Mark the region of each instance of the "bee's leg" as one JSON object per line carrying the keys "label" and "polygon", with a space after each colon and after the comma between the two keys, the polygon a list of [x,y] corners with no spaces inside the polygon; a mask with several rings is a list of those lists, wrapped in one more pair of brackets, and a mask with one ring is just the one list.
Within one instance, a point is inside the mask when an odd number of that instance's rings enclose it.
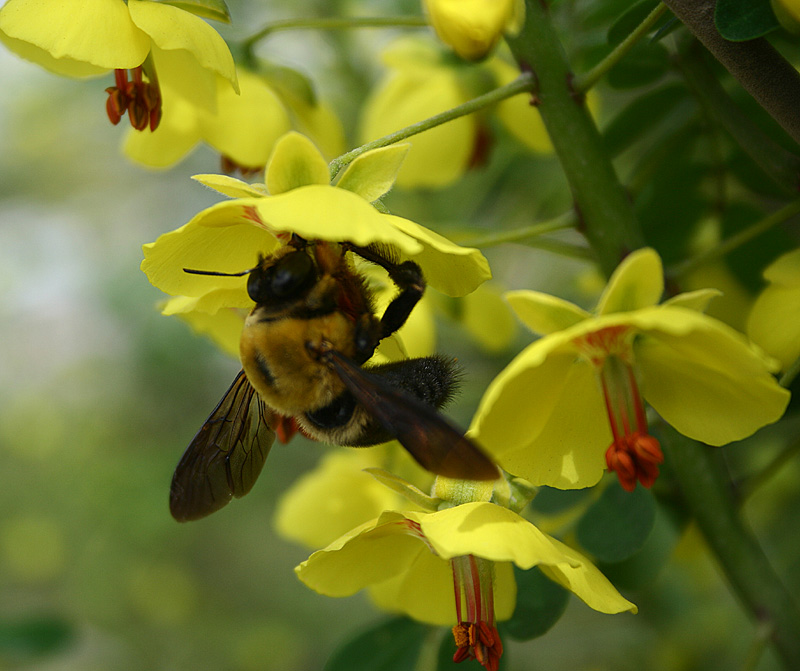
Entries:
{"label": "bee's leg", "polygon": [[424,292],[426,284],[420,267],[412,261],[397,263],[388,250],[375,245],[368,247],[359,247],[348,245],[349,249],[363,258],[384,268],[392,280],[399,288],[400,292],[387,307],[380,321],[381,331],[380,338],[382,339],[396,332],[406,321],[417,303],[421,298]]}

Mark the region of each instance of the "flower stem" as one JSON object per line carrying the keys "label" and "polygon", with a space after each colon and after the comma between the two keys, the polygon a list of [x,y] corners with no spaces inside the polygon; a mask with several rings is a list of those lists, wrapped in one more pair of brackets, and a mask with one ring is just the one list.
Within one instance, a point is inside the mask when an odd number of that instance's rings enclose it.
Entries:
{"label": "flower stem", "polygon": [[571,187],[580,228],[596,252],[603,272],[608,276],[628,252],[642,246],[643,240],[628,195],[620,183],[594,123],[586,108],[583,98],[573,87],[573,75],[544,3],[534,0],[526,0],[526,21],[519,34],[507,41],[522,70],[534,73],[538,108]]}
{"label": "flower stem", "polygon": [[516,80],[446,111],[365,144],[346,153],[331,161],[329,167],[332,180],[347,165],[360,155],[370,150],[387,146],[396,143],[457,118],[470,114],[503,100],[533,89],[534,79],[530,73],[523,73]]}
{"label": "flower stem", "polygon": [[527,226],[507,231],[500,231],[474,237],[459,243],[466,246],[484,248],[506,243],[518,242],[526,239],[540,236],[546,233],[572,228],[577,224],[577,217],[574,211],[568,211],[552,219]]}
{"label": "flower stem", "polygon": [[667,10],[667,6],[660,2],[641,23],[618,45],[604,58],[592,68],[581,75],[576,76],[573,85],[576,91],[584,93],[590,89],[612,68],[624,57],[638,41],[645,37]]}
{"label": "flower stem", "polygon": [[676,265],[670,270],[669,274],[672,278],[683,276],[692,272],[704,264],[722,257],[770,229],[800,212],[800,200],[796,200],[745,229],[740,231],[719,244],[694,257]]}
{"label": "flower stem", "polygon": [[697,443],[668,428],[669,449],[664,452],[679,482],[683,497],[707,543],[719,562],[732,587],[754,620],[770,632],[770,639],[787,669],[800,669],[800,611],[773,568],[753,533],[739,514],[730,481],[726,474],[721,450]]}
{"label": "flower stem", "polygon": [[297,18],[275,21],[268,24],[242,42],[247,48],[276,32],[288,30],[308,29],[317,30],[336,30],[366,28],[423,27],[429,24],[424,16],[390,16],[388,17],[327,17]]}

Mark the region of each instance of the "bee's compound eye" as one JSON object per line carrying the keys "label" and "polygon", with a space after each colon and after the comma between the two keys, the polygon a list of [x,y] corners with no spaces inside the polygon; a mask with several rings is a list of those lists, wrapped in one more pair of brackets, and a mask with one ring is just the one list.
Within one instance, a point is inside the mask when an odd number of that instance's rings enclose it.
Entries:
{"label": "bee's compound eye", "polygon": [[313,285],[316,280],[316,267],[308,254],[302,251],[296,251],[288,254],[279,259],[275,264],[266,268],[259,267],[253,270],[248,277],[247,290],[250,297],[255,303],[262,303],[296,297],[300,295]]}
{"label": "bee's compound eye", "polygon": [[316,268],[310,256],[305,251],[297,251],[286,255],[275,264],[270,282],[271,293],[278,298],[289,298],[302,293],[316,281]]}

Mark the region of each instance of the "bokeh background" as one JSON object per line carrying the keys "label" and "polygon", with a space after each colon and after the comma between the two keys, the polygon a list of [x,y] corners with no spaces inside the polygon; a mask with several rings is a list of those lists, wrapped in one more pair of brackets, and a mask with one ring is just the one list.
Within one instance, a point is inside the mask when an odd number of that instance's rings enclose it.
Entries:
{"label": "bokeh background", "polygon": [[[54,77],[0,49],[0,495],[0,668],[50,671],[163,670],[298,671],[320,669],[340,643],[383,618],[363,595],[337,600],[316,596],[295,579],[293,569],[309,552],[275,535],[271,523],[280,494],[330,448],[299,440],[274,448],[254,492],[204,521],[179,526],[168,514],[167,497],[172,471],[183,450],[229,384],[239,365],[176,319],[160,316],[155,306],[162,297],[139,270],[142,244],[180,225],[218,198],[188,177],[218,170],[218,156],[202,147],[171,171],[149,171],[129,163],[120,153],[125,128],[107,123],[104,90],[112,78],[79,82]],[[635,579],[617,583],[640,608],[640,615],[604,616],[572,599],[565,615],[545,637],[523,644],[507,643],[507,669],[777,669],[770,652],[759,656],[754,633],[691,527],[682,537],[663,511],[650,559],[642,559]],[[501,140],[489,164],[445,191],[391,194],[390,208],[404,216],[458,235],[464,221],[474,231],[521,225],[563,212],[569,199],[554,158],[522,156]],[[263,51],[310,74],[341,114],[352,144],[358,102],[378,69],[373,53],[388,34],[326,35],[299,32],[276,36]],[[598,285],[586,262],[529,247],[506,245],[486,250],[500,286],[550,290],[588,305]],[[438,349],[458,357],[468,373],[466,388],[450,413],[466,425],[487,383],[528,339],[521,331],[502,351],[489,353],[452,319],[454,307],[440,300]],[[747,511],[768,546],[790,531],[785,513],[797,509],[797,467],[785,469],[769,496],[751,498]],[[308,3],[267,8],[229,2],[239,26],[321,9]],[[793,553],[777,556],[779,571],[797,576]],[[732,463],[745,459],[747,444],[730,448]],[[369,13],[379,14],[389,3],[369,3]]]}

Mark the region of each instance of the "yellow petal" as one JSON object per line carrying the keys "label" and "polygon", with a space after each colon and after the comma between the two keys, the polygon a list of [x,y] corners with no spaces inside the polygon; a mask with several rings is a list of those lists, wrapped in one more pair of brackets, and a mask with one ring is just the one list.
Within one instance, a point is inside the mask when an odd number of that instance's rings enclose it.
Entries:
{"label": "yellow petal", "polygon": [[262,185],[252,185],[240,180],[226,175],[210,174],[193,175],[192,179],[230,198],[256,198],[265,196],[263,187],[259,188]]}
{"label": "yellow petal", "polygon": [[285,492],[278,505],[274,520],[276,530],[284,537],[314,548],[326,546],[351,529],[377,516],[384,510],[396,508],[401,501],[400,497],[361,469],[380,464],[385,453],[381,448],[365,450],[333,450],[325,456],[317,467],[300,478]]}
{"label": "yellow petal", "polygon": [[463,296],[473,291],[485,281],[492,277],[488,262],[478,249],[458,246],[446,238],[410,220],[390,215],[384,215],[396,229],[414,238],[421,245],[421,249],[412,257],[423,269],[427,283],[448,296]]}
{"label": "yellow petal", "polygon": [[[32,45],[46,52],[52,59],[90,64],[100,69],[131,68],[141,65],[150,50],[150,38],[132,22],[128,8],[122,0],[82,0],[78,2],[63,2],[59,0],[9,0],[0,11],[0,31],[12,39]],[[19,54],[38,63],[35,49]],[[53,61],[45,59],[42,65],[52,70]]]}
{"label": "yellow petal", "polygon": [[589,317],[589,313],[576,305],[570,302],[551,295],[533,291],[521,290],[506,293],[505,297],[521,321],[535,333],[544,335],[563,330],[572,326]]}
{"label": "yellow petal", "polygon": [[168,89],[162,88],[164,114],[157,129],[152,132],[148,131],[142,132],[131,129],[126,136],[123,151],[132,160],[153,168],[164,168],[172,166],[186,156],[200,140],[200,133],[196,108],[187,101]]}
{"label": "yellow petal", "polygon": [[[201,68],[192,54],[184,50],[164,50],[153,43],[151,51],[152,59],[160,84],[165,88],[174,92],[194,108],[193,114],[197,116],[200,112],[213,113],[217,111],[217,80],[222,79],[212,71]],[[165,114],[169,112],[165,109]]]}
{"label": "yellow petal", "polygon": [[665,420],[686,436],[713,445],[720,445],[749,436],[761,427],[776,421],[782,416],[791,395],[780,387],[769,372],[771,362],[748,345],[741,335],[720,322],[697,312],[676,307],[665,306],[641,312],[636,321],[645,334],[633,345],[637,365],[642,374],[644,397]]}
{"label": "yellow petal", "polygon": [[350,192],[330,186],[312,185],[293,189],[277,196],[256,198],[244,198],[217,204],[199,213],[193,221],[204,226],[222,228],[237,224],[250,224],[273,232],[288,232],[295,233],[308,240],[349,241],[360,247],[378,243],[394,246],[403,254],[413,257],[423,251],[423,247],[417,240],[401,231],[399,223],[407,221],[400,218],[382,214],[361,198]]}
{"label": "yellow petal", "polygon": [[633,252],[624,259],[613,273],[599,301],[596,311],[597,315],[602,315],[635,310],[657,304],[663,292],[663,270],[660,257],[652,248],[643,248]]}
{"label": "yellow petal", "polygon": [[261,78],[243,71],[239,77],[240,95],[236,94],[227,82],[218,78],[217,109],[216,114],[204,114],[201,118],[202,137],[217,151],[241,165],[249,167],[260,167],[266,165],[275,144],[292,126],[286,109],[278,97]]}
{"label": "yellow petal", "polygon": [[747,331],[750,338],[767,352],[781,362],[781,369],[786,370],[800,355],[800,286],[787,287],[775,284],[767,287],[759,296],[754,304],[747,323]]}
{"label": "yellow petal", "polygon": [[309,139],[295,131],[289,131],[276,143],[266,171],[265,180],[268,191],[273,197],[297,188],[309,185],[329,185],[330,177],[328,166],[319,151]]}
{"label": "yellow petal", "polygon": [[425,5],[432,24],[441,40],[453,48],[460,57],[470,60],[476,60],[486,55],[502,36],[505,28],[512,20],[516,6],[516,0],[425,0]]}
{"label": "yellow petal", "polygon": [[486,502],[473,502],[431,513],[405,512],[404,516],[418,523],[427,541],[441,558],[448,559],[469,554],[499,562],[512,562],[524,570],[540,564],[555,564],[574,561],[554,546],[551,538],[518,514],[500,506]]}
{"label": "yellow petal", "polygon": [[[530,150],[536,153],[548,154],[553,152],[553,147],[539,112],[531,102],[532,98],[531,93],[526,92],[501,101],[497,106],[495,113],[507,129]],[[520,73],[518,68],[514,67],[498,58],[492,58],[488,63],[489,67],[495,74],[499,86],[506,85],[518,77]]]}
{"label": "yellow petal", "polygon": [[605,406],[592,367],[577,360],[572,352],[551,355],[541,366],[512,374],[504,385],[501,376],[506,376],[506,370],[490,385],[475,416],[470,434],[487,449],[504,469],[538,486],[543,485],[564,489],[584,488],[595,485],[603,475],[605,467],[604,453],[611,440]]}
{"label": "yellow petal", "polygon": [[555,539],[551,539],[553,544],[566,556],[573,560],[569,563],[541,567],[542,573],[572,592],[592,608],[597,611],[609,614],[614,614],[626,611],[634,613],[638,612],[637,606],[624,598],[601,572],[585,557],[575,550]]}
{"label": "yellow petal", "polygon": [[201,68],[212,71],[227,79],[237,89],[237,79],[234,61],[225,41],[210,25],[194,14],[167,4],[142,0],[128,0],[128,7],[131,18],[138,28],[148,35],[157,46],[165,51],[184,50],[192,55]]}
{"label": "yellow petal", "polygon": [[240,222],[224,227],[203,227],[194,220],[178,229],[162,235],[155,242],[143,245],[144,257],[141,268],[152,284],[168,294],[198,297],[218,289],[238,289],[246,297],[246,277],[226,277],[197,275],[185,273],[184,268],[222,272],[240,272],[254,267],[259,252],[267,255],[281,246],[272,234],[247,222]]}
{"label": "yellow petal", "polygon": [[475,291],[464,297],[461,318],[462,325],[479,344],[489,352],[501,352],[510,346],[517,333],[518,327],[507,302],[502,299],[500,286],[489,283],[482,285]]}
{"label": "yellow petal", "polygon": [[[453,576],[450,562],[442,559],[426,549],[417,553],[407,567],[392,578],[369,586],[369,595],[376,606],[385,611],[404,614],[416,620],[436,625],[451,626],[456,622]],[[418,541],[422,547],[422,541]]]}
{"label": "yellow petal", "polygon": [[[194,298],[180,296],[168,300],[162,309],[162,314],[167,315],[175,314],[190,325],[196,333],[208,335],[221,349],[235,359],[239,359],[239,343],[244,320],[243,313],[234,309],[217,310],[212,313],[203,309],[203,302],[206,297]],[[231,301],[226,299],[225,306],[230,305]]]}
{"label": "yellow petal", "polygon": [[665,301],[662,305],[670,305],[695,310],[699,312],[705,312],[711,300],[722,295],[722,292],[716,289],[698,289],[698,290],[682,293],[672,297]]}
{"label": "yellow petal", "polygon": [[[461,88],[454,73],[448,69],[414,71],[404,70],[393,74],[371,95],[365,106],[360,135],[362,143],[368,142],[430,117],[465,102],[467,97]],[[452,183],[461,176],[469,164],[477,132],[475,119],[471,115],[459,118],[409,138],[411,148],[397,179],[397,185],[405,188],[420,187],[442,187]]]}
{"label": "yellow petal", "polygon": [[430,555],[430,550],[417,536],[409,534],[404,517],[400,513],[385,512],[379,518],[358,527],[323,549],[314,553],[305,561],[295,568],[298,578],[313,590],[328,596],[348,596],[370,585],[382,582],[403,573],[422,555]]}
{"label": "yellow petal", "polygon": [[784,254],[771,264],[764,272],[764,278],[772,283],[788,286],[796,286],[800,285],[800,248],[791,252]]}
{"label": "yellow petal", "polygon": [[[369,594],[376,606],[390,612],[400,612],[419,621],[435,625],[452,626],[456,621],[456,616],[452,570],[450,563],[430,554],[419,554],[413,565],[405,572],[394,578],[370,587]],[[494,564],[494,606],[496,619],[500,621],[510,618],[513,612],[516,601],[516,584],[511,563],[505,562]]]}
{"label": "yellow petal", "polygon": [[405,143],[385,147],[366,152],[357,157],[348,167],[337,182],[337,187],[354,192],[369,202],[374,202],[387,193],[392,187],[409,149],[409,145]]}

